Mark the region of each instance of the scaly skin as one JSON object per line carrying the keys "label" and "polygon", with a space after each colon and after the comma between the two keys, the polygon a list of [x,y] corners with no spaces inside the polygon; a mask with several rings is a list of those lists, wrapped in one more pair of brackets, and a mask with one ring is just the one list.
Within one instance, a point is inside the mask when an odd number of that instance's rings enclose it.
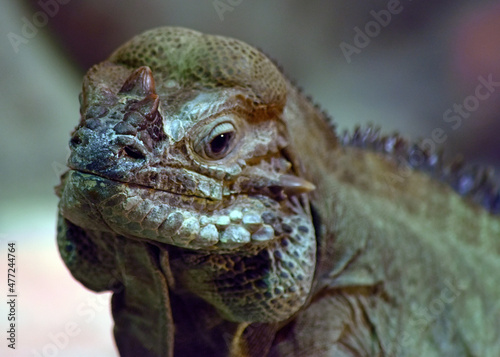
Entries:
{"label": "scaly skin", "polygon": [[[402,173],[402,160],[415,152],[400,141],[370,135],[357,129],[352,138],[338,139],[327,118],[294,87],[266,57],[252,47],[235,40],[179,28],[160,28],[139,35],[114,52],[108,60],[91,68],[85,77],[81,102],[81,120],[70,141],[69,169],[57,191],[61,199],[58,238],[60,253],[75,278],[94,291],[114,291],[112,305],[117,346],[123,356],[500,356],[500,289],[496,272],[500,270],[500,242],[499,195],[482,173],[477,175],[465,199],[421,169],[439,173],[430,154],[419,150],[422,160]],[[491,212],[473,202],[480,200]],[[467,177],[452,171],[451,177]]]}

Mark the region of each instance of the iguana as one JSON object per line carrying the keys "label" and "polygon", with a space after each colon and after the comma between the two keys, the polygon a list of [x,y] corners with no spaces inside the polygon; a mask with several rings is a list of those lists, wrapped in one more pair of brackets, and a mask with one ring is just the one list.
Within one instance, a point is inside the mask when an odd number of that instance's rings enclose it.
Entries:
{"label": "iguana", "polygon": [[356,129],[352,135],[338,135],[332,121],[283,75],[280,69],[257,49],[237,40],[174,27],[163,27],[136,36],[85,75],[81,97],[81,119],[70,140],[69,167],[56,191],[60,198],[58,232],[59,252],[74,277],[92,291],[113,291],[112,308],[116,345],[123,356],[500,356],[500,194],[488,170],[469,169],[456,161],[446,166],[438,156],[395,135],[383,136],[372,127]]}

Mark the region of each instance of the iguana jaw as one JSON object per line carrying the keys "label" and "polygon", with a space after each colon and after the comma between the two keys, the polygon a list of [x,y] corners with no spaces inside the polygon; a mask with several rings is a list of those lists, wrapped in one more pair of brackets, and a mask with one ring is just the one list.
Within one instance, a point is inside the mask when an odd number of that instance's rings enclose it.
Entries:
{"label": "iguana jaw", "polygon": [[[182,252],[172,266],[180,284],[218,309],[221,314],[231,321],[257,321],[266,322],[286,320],[303,306],[308,298],[314,274],[316,250],[315,231],[307,208],[308,198],[295,196],[279,202],[265,196],[236,195],[227,207],[221,207],[205,215],[199,205],[200,199],[111,180],[95,175],[71,170],[65,175],[61,189],[60,210],[65,218],[77,225],[91,230],[108,231],[132,239],[140,239],[165,248],[164,244],[181,248]],[[162,254],[166,254],[167,249],[161,249]],[[165,260],[165,264],[170,264],[170,260]]]}
{"label": "iguana jaw", "polygon": [[[299,198],[283,200],[279,202],[263,195],[234,195],[216,202],[193,196],[187,196],[128,183],[108,179],[94,174],[71,170],[68,174],[62,191],[60,207],[65,217],[76,224],[91,229],[109,229],[117,234],[151,240],[155,242],[169,244],[188,249],[217,251],[221,253],[252,249],[267,246],[272,240],[280,240],[294,229],[302,227],[313,230],[308,218],[308,212],[304,210],[303,203]],[[96,212],[99,212],[100,221],[95,221]],[[82,198],[86,204],[82,207]]]}

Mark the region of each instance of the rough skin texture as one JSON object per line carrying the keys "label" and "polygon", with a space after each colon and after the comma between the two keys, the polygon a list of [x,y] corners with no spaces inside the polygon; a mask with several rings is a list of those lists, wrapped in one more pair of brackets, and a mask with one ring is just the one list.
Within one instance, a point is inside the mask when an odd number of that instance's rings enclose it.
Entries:
{"label": "rough skin texture", "polygon": [[370,127],[338,138],[328,118],[305,98],[261,52],[239,41],[180,28],[158,28],[135,37],[112,54],[108,60],[91,68],[85,77],[81,99],[81,120],[71,137],[69,167],[57,190],[60,200],[58,242],[61,255],[74,277],[91,290],[114,292],[112,303],[116,343],[123,356],[500,356],[500,286],[497,273],[500,269],[500,194],[486,171],[465,169],[461,164],[442,165],[437,157],[396,137],[382,137]]}

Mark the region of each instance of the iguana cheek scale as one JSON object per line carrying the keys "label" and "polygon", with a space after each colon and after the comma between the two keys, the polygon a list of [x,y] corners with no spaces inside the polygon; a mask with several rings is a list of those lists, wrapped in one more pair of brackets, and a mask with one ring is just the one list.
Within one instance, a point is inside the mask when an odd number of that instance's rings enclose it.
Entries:
{"label": "iguana cheek scale", "polygon": [[[159,28],[139,35],[115,51],[108,60],[91,68],[84,79],[81,101],[81,119],[70,140],[69,169],[56,192],[60,195],[58,237],[60,253],[75,278],[94,291],[114,290],[112,305],[117,345],[122,356],[211,355],[215,356],[390,355],[459,355],[464,350],[484,347],[466,347],[473,336],[464,330],[462,316],[450,302],[440,319],[451,325],[436,333],[430,323],[419,331],[412,323],[411,305],[425,304],[446,279],[454,276],[468,282],[481,274],[480,256],[460,249],[464,242],[478,237],[480,245],[499,251],[498,191],[479,174],[468,195],[482,202],[491,213],[460,197],[431,175],[445,181],[466,176],[455,171],[447,177],[430,154],[399,139],[357,129],[353,136],[336,137],[327,118],[285,79],[273,63],[255,49],[239,41],[180,28]],[[418,149],[423,159],[413,166],[432,175],[413,171],[405,182],[387,185],[387,175],[398,173],[397,160],[411,155]],[[498,314],[499,289],[486,282],[484,309]],[[445,246],[465,258],[460,268],[456,260],[440,265]],[[500,269],[498,255],[489,256],[483,269]],[[499,332],[498,323],[482,322]],[[401,338],[414,331],[414,339]]]}

